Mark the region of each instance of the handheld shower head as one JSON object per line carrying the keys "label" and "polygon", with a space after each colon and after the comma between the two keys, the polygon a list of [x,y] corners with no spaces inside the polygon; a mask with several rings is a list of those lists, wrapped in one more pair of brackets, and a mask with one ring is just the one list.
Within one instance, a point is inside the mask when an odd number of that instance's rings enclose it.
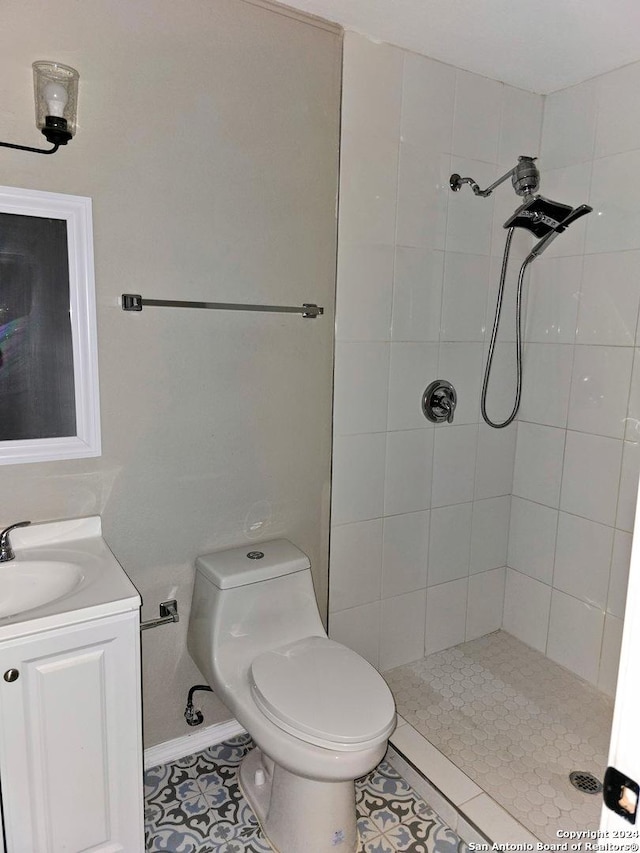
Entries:
{"label": "handheld shower head", "polygon": [[546,235],[535,244],[525,262],[528,263],[532,260],[540,256],[550,243],[571,224],[575,221],[593,210],[591,206],[583,204],[572,210],[566,218],[549,231]]}

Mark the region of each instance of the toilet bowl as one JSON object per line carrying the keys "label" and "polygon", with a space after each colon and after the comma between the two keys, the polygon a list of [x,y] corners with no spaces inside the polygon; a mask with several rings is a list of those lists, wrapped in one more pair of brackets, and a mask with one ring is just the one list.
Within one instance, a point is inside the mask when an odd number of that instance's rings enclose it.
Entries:
{"label": "toilet bowl", "polygon": [[395,704],[386,683],[375,669],[352,650],[326,637],[316,604],[308,557],[289,541],[281,539],[198,557],[188,635],[188,651],[214,691],[253,738],[256,746],[244,759],[240,769],[240,785],[272,847],[280,853],[353,853],[357,847],[354,780],[372,770],[382,758],[395,723]]}

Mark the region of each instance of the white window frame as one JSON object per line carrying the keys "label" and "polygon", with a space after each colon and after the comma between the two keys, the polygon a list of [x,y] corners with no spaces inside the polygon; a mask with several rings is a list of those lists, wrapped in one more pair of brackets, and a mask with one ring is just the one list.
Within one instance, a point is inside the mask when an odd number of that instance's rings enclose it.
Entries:
{"label": "white window frame", "polygon": [[0,464],[26,463],[100,456],[101,445],[95,291],[91,198],[8,187],[0,187],[0,213],[66,220],[67,231],[70,305],[76,416],[76,434],[64,437],[0,441]]}

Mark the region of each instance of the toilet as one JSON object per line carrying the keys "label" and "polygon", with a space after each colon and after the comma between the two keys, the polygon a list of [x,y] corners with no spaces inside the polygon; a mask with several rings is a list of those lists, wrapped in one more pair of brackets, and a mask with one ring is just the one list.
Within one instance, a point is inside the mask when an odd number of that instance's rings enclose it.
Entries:
{"label": "toilet", "polygon": [[240,786],[273,849],[281,853],[354,853],[358,846],[354,780],[372,770],[385,754],[387,741],[395,726],[395,702],[384,680],[372,666],[353,651],[327,637],[316,604],[308,557],[288,540],[280,539],[208,554],[197,558],[187,650],[213,689],[257,745],[243,760],[240,769]]}

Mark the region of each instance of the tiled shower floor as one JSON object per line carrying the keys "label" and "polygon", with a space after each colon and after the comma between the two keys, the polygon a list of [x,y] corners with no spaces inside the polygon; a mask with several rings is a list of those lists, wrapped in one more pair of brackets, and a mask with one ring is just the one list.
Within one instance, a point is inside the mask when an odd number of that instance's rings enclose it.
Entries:
{"label": "tiled shower floor", "polygon": [[[147,851],[173,853],[271,853],[272,849],[263,837],[256,819],[241,793],[237,781],[237,769],[243,757],[252,746],[249,736],[245,734],[201,752],[145,771],[145,838]],[[388,763],[382,762],[375,770],[356,783],[358,826],[361,842],[360,853],[465,853],[466,847],[460,839],[410,787]]]}
{"label": "tiled shower floor", "polygon": [[613,702],[597,689],[503,631],[431,655],[419,661],[399,667],[384,674],[395,697],[399,714],[480,788],[542,842],[557,843],[556,829],[598,829],[602,803],[601,796],[581,793],[571,786],[568,777],[571,770],[589,771],[601,780],[606,766]]}

